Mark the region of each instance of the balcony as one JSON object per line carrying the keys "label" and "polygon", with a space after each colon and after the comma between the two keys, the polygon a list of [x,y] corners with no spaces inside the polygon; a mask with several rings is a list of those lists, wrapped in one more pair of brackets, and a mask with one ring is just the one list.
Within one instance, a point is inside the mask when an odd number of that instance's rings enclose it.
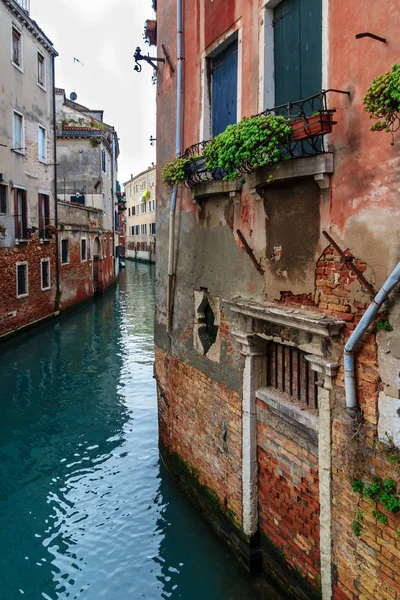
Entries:
{"label": "balcony", "polygon": [[[262,183],[278,179],[314,175],[321,188],[326,186],[326,174],[332,173],[333,167],[332,155],[325,150],[324,137],[331,132],[333,127],[337,123],[334,119],[335,109],[328,108],[327,96],[329,92],[349,95],[349,92],[338,90],[326,90],[308,98],[269,109],[253,117],[268,117],[269,115],[283,117],[286,121],[288,133],[283,136],[277,146],[278,153],[264,158],[254,169],[254,162],[245,160],[235,167],[237,173],[236,177],[228,176],[224,168],[218,168],[213,170],[207,169],[205,151],[215,140],[209,140],[198,143],[188,148],[180,157],[188,161],[183,164],[184,172],[184,185],[192,189],[201,184],[203,189],[205,183],[212,182],[226,183],[228,180],[246,178],[250,187],[254,189]],[[193,196],[208,195],[199,191],[198,195],[195,191]],[[264,144],[261,140],[259,147]],[[257,177],[258,172],[261,178]],[[215,187],[219,189],[221,185]]]}

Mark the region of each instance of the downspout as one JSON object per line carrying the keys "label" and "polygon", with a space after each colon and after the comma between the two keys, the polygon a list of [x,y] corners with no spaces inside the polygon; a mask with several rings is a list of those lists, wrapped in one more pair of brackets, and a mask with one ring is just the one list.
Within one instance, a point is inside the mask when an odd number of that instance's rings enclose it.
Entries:
{"label": "downspout", "polygon": [[54,165],[54,192],[55,226],[57,227],[56,240],[56,250],[55,254],[56,266],[56,287],[55,308],[55,312],[59,312],[60,298],[60,278],[59,255],[58,217],[57,187],[57,152],[56,145],[57,141],[56,124],[56,105],[55,82],[55,58],[52,54],[52,69],[53,101],[53,125],[54,147],[53,159]]}
{"label": "downspout", "polygon": [[354,352],[357,345],[372,322],[375,318],[382,305],[387,299],[389,294],[400,281],[400,261],[381,288],[368,308],[351,336],[347,342],[344,349],[345,390],[346,400],[346,407],[350,409],[356,409],[357,405]]}
{"label": "downspout", "polygon": [[[183,57],[182,53],[183,45],[182,3],[182,0],[177,0],[177,97],[176,120],[176,157],[179,157],[181,153],[182,127],[183,73]],[[170,334],[172,327],[173,295],[174,282],[175,272],[174,274],[175,256],[175,225],[176,207],[178,191],[178,187],[176,184],[173,189],[171,200],[169,226],[168,273],[167,304],[167,318],[168,316],[167,330]]]}

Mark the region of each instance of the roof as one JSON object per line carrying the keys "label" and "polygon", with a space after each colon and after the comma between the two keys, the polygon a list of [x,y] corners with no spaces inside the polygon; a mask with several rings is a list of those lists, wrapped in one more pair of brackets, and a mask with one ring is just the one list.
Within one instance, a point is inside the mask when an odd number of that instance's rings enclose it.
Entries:
{"label": "roof", "polygon": [[132,182],[149,172],[156,169],[156,165],[154,164],[147,169],[141,172],[133,177],[131,177],[128,181],[123,183],[124,186]]}
{"label": "roof", "polygon": [[58,56],[57,52],[53,46],[53,44],[36,22],[29,15],[15,0],[1,0],[6,6],[22,24],[26,26],[31,32],[53,56]]}

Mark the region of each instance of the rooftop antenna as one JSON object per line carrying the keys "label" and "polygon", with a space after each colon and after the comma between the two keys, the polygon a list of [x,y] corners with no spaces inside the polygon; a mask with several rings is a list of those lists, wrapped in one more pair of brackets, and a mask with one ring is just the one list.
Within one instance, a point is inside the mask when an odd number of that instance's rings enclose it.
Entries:
{"label": "rooftop antenna", "polygon": [[84,65],[78,58],[74,57],[73,61],[74,67],[74,73],[73,77],[74,85],[74,91],[70,94],[70,98],[74,103],[77,99],[76,88],[76,63],[77,63],[83,67]]}

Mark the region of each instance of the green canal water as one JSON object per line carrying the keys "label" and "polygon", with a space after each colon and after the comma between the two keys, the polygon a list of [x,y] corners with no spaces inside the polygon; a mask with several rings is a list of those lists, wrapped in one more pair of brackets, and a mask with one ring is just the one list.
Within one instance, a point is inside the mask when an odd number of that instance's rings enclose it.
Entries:
{"label": "green canal water", "polygon": [[154,274],[151,266],[128,263],[118,285],[101,298],[85,305],[53,322],[15,338],[0,346],[0,600],[30,599],[139,600],[145,599],[226,600],[278,599],[275,593],[257,589],[188,503],[160,462],[157,443],[157,414],[153,364]]}

